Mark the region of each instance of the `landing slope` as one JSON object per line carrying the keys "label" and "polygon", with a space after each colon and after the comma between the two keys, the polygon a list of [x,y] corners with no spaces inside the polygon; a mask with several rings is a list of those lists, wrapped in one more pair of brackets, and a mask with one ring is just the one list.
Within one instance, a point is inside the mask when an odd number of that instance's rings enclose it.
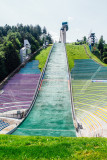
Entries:
{"label": "landing slope", "polygon": [[[100,136],[107,137],[107,67],[102,66],[99,64],[100,62],[99,60],[97,64],[94,60],[98,61],[97,60],[97,59],[92,60],[90,59],[86,59],[87,57],[85,50],[81,52],[80,48],[84,47],[82,46],[74,46],[71,45],[67,46],[69,62],[70,64],[68,65],[72,66],[71,58],[73,57],[74,68],[72,67],[71,74],[73,93],[73,97],[75,109],[76,114],[78,122],[83,125],[83,130],[81,130],[82,134],[82,136],[89,136],[87,137],[94,136]],[[78,47],[78,52],[75,52],[74,48]],[[73,54],[74,51],[74,56]]]}
{"label": "landing slope", "polygon": [[16,135],[32,135],[53,136],[66,136],[71,137],[71,136],[75,137],[76,135],[75,129],[73,123],[72,115],[70,98],[69,83],[67,66],[67,62],[65,49],[64,44],[55,44],[55,45],[52,51],[48,64],[44,78],[40,92],[31,112],[25,120],[14,133]]}

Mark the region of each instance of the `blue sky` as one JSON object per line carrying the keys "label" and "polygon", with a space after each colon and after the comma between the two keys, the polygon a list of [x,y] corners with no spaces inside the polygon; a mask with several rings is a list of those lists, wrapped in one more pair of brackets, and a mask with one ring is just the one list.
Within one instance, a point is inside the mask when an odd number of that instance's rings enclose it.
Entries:
{"label": "blue sky", "polygon": [[0,0],[0,26],[2,26],[6,24],[12,25],[16,25],[17,23],[21,23],[25,25],[30,24],[34,25],[39,24],[41,27],[46,26],[47,29],[53,37],[53,38],[57,40],[59,39],[61,24],[64,21],[68,21],[69,26],[69,30],[67,33],[67,41],[69,42],[73,42],[77,40],[77,39],[81,39],[84,35],[88,37],[89,33],[91,32],[95,32],[97,38],[99,39],[102,34],[107,44],[107,0],[55,0]]}

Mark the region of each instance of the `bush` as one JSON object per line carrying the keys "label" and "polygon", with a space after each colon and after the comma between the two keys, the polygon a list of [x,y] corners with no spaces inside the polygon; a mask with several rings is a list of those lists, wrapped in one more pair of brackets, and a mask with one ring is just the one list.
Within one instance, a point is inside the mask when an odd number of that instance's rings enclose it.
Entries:
{"label": "bush", "polygon": [[107,64],[107,57],[104,57],[103,60],[103,62]]}
{"label": "bush", "polygon": [[6,77],[7,73],[5,65],[5,59],[4,52],[0,52],[0,81],[1,81]]}

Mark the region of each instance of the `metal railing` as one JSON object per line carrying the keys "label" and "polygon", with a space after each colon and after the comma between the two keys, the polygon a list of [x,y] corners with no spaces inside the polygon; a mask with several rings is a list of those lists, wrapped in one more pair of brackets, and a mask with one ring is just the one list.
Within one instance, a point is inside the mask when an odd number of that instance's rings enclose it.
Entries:
{"label": "metal railing", "polygon": [[33,107],[38,95],[41,85],[43,79],[46,69],[50,56],[54,46],[54,43],[51,49],[46,62],[42,72],[38,81],[37,87],[35,91],[35,94],[34,94],[32,102],[28,111],[26,115],[20,124],[6,134],[11,134],[23,123],[29,114]]}
{"label": "metal railing", "polygon": [[[67,54],[66,47],[65,45],[65,50],[67,62],[67,65],[69,77],[69,80],[70,84],[69,82],[70,88],[70,92],[71,102],[72,114],[74,125],[76,129],[77,132],[80,132],[80,128],[78,121],[77,123],[77,118],[76,118],[74,104],[73,97],[72,92],[73,94],[72,90],[72,87],[71,76],[69,67]],[[82,133],[78,133],[80,134]]]}

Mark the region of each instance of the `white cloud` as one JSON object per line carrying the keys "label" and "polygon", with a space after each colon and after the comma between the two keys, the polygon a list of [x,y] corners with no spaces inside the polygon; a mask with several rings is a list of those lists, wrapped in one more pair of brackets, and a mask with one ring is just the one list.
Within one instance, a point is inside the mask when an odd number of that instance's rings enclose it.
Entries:
{"label": "white cloud", "polygon": [[74,21],[74,18],[70,16],[69,18],[68,16],[68,20],[69,22]]}

